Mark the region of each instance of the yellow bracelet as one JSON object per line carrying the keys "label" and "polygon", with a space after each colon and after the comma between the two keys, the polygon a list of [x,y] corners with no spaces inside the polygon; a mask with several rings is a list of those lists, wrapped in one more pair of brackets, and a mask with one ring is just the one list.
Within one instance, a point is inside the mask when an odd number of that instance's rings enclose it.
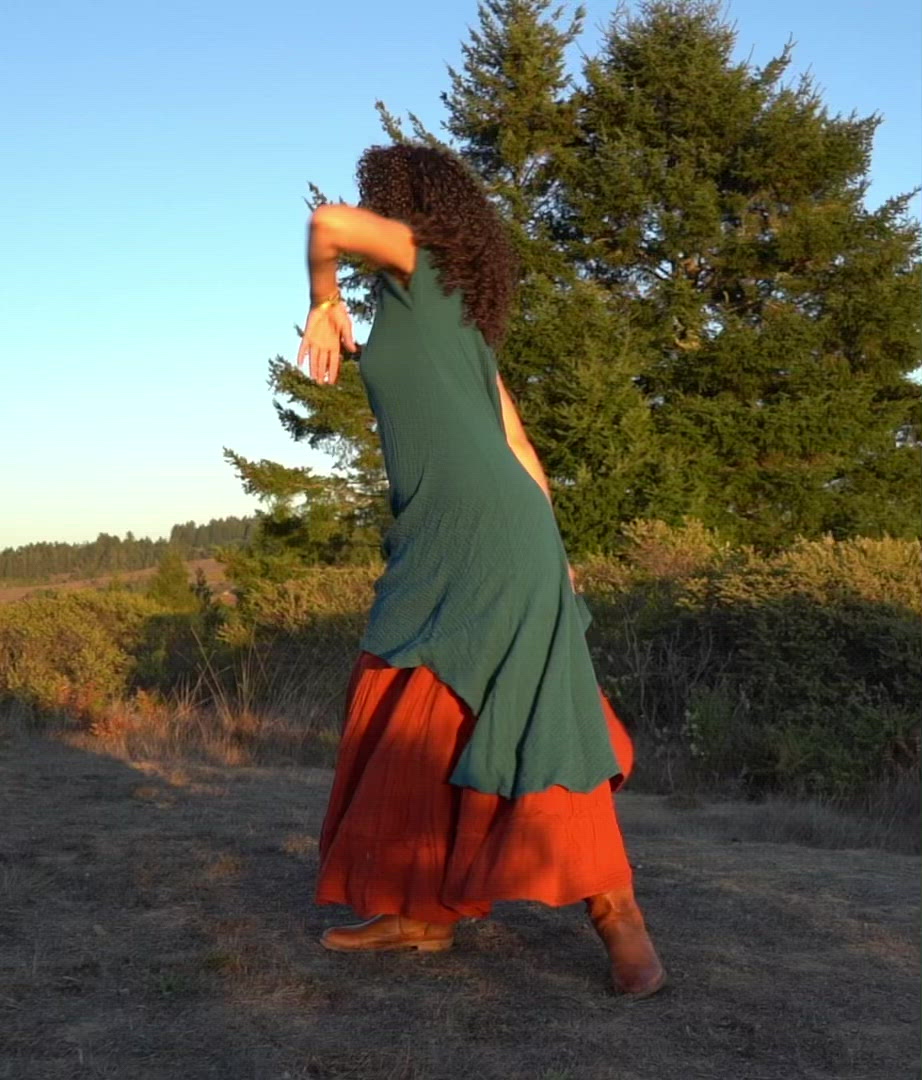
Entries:
{"label": "yellow bracelet", "polygon": [[314,310],[321,310],[338,305],[342,300],[341,296],[338,290],[336,292],[324,300],[317,303],[313,303],[310,307]]}

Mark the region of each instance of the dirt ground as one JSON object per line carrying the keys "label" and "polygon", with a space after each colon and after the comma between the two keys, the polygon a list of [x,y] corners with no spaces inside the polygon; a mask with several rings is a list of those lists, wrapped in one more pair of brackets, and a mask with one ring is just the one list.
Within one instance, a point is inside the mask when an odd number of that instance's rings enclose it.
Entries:
{"label": "dirt ground", "polygon": [[673,982],[664,993],[646,1002],[626,1003],[609,992],[604,954],[579,906],[554,911],[534,904],[499,904],[491,921],[463,923],[451,954],[353,957],[327,953],[316,943],[319,932],[350,913],[310,903],[318,836],[331,776],[328,770],[221,768],[120,761],[58,742],[14,738],[0,745],[0,1077],[11,1080],[205,1080],[463,1080],[794,1080],[905,1080],[919,1075],[918,858],[866,850],[835,851],[735,840],[725,812],[719,830],[705,811],[670,809],[657,797],[625,793],[618,803],[636,872],[638,895]]}

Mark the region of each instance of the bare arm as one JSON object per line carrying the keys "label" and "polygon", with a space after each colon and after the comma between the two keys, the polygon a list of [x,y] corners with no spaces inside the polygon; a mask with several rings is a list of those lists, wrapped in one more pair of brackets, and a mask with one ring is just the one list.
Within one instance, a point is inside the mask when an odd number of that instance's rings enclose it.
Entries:
{"label": "bare arm", "polygon": [[544,492],[549,502],[552,502],[548,482],[539,458],[525,430],[515,405],[498,372],[496,380],[502,408],[503,425],[508,444],[522,465]]}
{"label": "bare arm", "polygon": [[378,215],[368,210],[343,204],[326,204],[317,208],[311,217],[308,242],[308,260],[312,304],[321,301],[336,291],[336,269],[339,256],[346,254],[358,255],[377,268],[392,270],[406,278],[412,274],[416,264],[416,248],[411,228],[404,223]]}
{"label": "bare arm", "polygon": [[307,258],[310,283],[310,308],[298,356],[299,367],[309,358],[310,377],[317,382],[335,383],[340,369],[340,347],[355,351],[350,319],[345,304],[338,300],[337,267],[341,255],[356,255],[377,268],[388,269],[407,280],[415,268],[416,248],[412,230],[404,223],[383,217],[364,209],[341,204],[325,204],[314,211],[309,225]]}
{"label": "bare arm", "polygon": [[544,492],[548,500],[552,504],[551,494],[546,476],[536,451],[529,440],[523,443],[509,444],[511,448],[522,465]]}
{"label": "bare arm", "polygon": [[[505,386],[498,372],[496,379],[502,409],[502,421],[508,444],[522,465],[544,492],[549,502],[553,505],[547,479],[539,458],[526,432],[513,400]],[[572,589],[576,591],[575,572],[568,562],[568,572]]]}

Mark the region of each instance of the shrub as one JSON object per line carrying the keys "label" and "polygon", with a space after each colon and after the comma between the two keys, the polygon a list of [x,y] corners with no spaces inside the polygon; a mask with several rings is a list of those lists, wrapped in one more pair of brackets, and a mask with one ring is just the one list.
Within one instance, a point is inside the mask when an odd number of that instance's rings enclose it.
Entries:
{"label": "shrub", "polygon": [[603,585],[588,597],[596,618],[590,633],[601,681],[647,751],[640,754],[641,774],[663,772],[657,761],[673,766],[678,756],[701,778],[726,781],[750,793],[777,788],[848,799],[876,781],[916,772],[919,764],[919,725],[922,714],[922,606],[919,545],[894,539],[802,542],[777,555],[763,558],[748,548],[724,548],[693,522],[673,531],[660,523],[639,523],[629,533],[630,542],[617,573],[591,572]]}
{"label": "shrub", "polygon": [[96,702],[112,699],[124,692],[134,664],[133,651],[142,643],[146,621],[160,609],[148,599],[128,593],[86,591],[57,595],[32,596],[0,607],[0,694],[11,695],[40,709],[88,708]]}
{"label": "shrub", "polygon": [[176,550],[168,551],[161,557],[156,571],[147,584],[146,595],[168,610],[190,612],[196,610],[199,604],[198,598],[189,580],[186,565],[181,555]]}
{"label": "shrub", "polygon": [[[800,542],[773,557],[726,545],[693,520],[675,528],[646,520],[627,527],[622,557],[591,557],[575,569],[595,619],[588,635],[598,677],[638,741],[637,782],[662,790],[702,783],[753,796],[775,791],[850,801],[892,783],[904,786],[918,774],[922,707],[922,599],[919,545],[891,539]],[[227,729],[233,714],[261,717],[254,731],[262,732],[278,720],[334,733],[341,716],[346,683],[382,567],[307,567],[289,582],[251,580],[238,588],[238,605],[223,614],[203,596],[198,611],[175,611],[139,594],[113,590],[35,596],[0,608],[0,692],[44,709],[68,707],[81,714],[139,688],[162,692],[183,689],[213,710]]]}

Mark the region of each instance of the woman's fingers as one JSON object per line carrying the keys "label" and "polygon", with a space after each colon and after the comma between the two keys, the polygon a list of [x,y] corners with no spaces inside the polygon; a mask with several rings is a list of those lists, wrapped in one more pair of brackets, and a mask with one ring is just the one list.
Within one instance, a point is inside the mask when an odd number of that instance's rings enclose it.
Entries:
{"label": "woman's fingers", "polygon": [[318,365],[317,382],[324,383],[329,370],[330,362],[330,349],[325,343],[320,350],[318,356]]}
{"label": "woman's fingers", "polygon": [[340,339],[344,348],[350,353],[354,353],[356,350],[351,321],[347,312],[343,309],[341,322],[339,330],[340,334]]}
{"label": "woman's fingers", "polygon": [[308,315],[303,332],[297,358],[298,365],[303,368],[306,362],[308,364],[308,372],[310,373],[311,354],[316,345],[316,325],[317,321],[315,312],[311,311]]}
{"label": "woman's fingers", "polygon": [[310,377],[313,381],[318,382],[322,381],[324,369],[323,366],[323,346],[318,342],[313,344],[311,350]]}
{"label": "woman's fingers", "polygon": [[325,349],[322,371],[321,381],[331,385],[335,382],[339,356],[339,348],[338,344],[334,347],[329,347]]}
{"label": "woman's fingers", "polygon": [[309,379],[318,383],[331,385],[336,382],[340,371],[342,347],[354,352],[356,348],[348,315],[343,308],[339,317],[311,312],[298,350],[297,363],[302,368],[307,362]]}
{"label": "woman's fingers", "polygon": [[309,340],[307,331],[305,328],[299,347],[297,358],[298,366],[303,368],[305,361],[308,357],[309,351]]}

